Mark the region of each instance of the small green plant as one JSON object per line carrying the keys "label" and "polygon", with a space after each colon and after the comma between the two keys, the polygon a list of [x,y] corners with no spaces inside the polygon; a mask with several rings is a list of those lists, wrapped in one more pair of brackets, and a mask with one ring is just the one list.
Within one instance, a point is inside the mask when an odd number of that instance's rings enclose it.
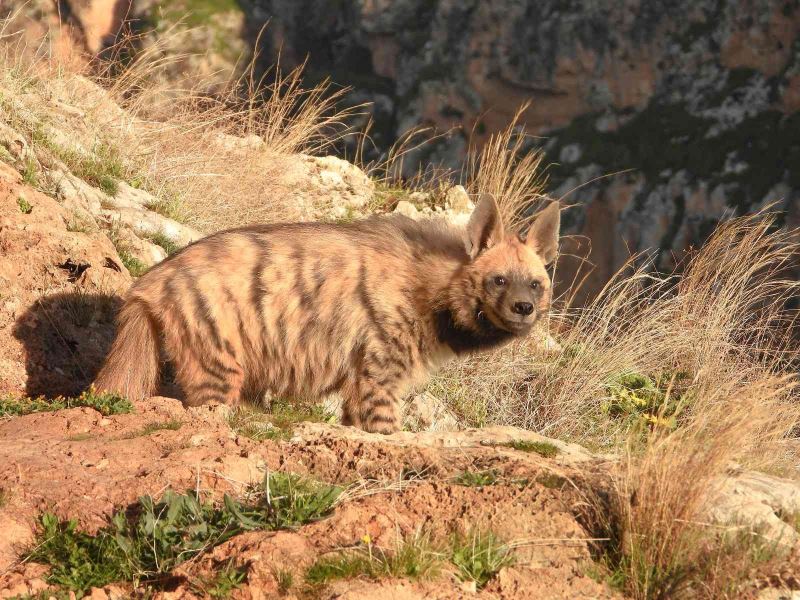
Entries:
{"label": "small green plant", "polygon": [[75,442],[86,441],[95,438],[93,434],[87,432],[85,433],[81,433],[70,436],[66,438],[67,441],[71,441]]}
{"label": "small green plant", "polygon": [[83,406],[93,408],[105,416],[117,414],[125,414],[133,412],[133,404],[126,398],[118,394],[110,392],[98,392],[91,388],[73,399],[69,398],[65,399],[69,408]]}
{"label": "small green plant", "polygon": [[159,231],[147,236],[150,241],[164,249],[168,256],[173,254],[182,248],[174,240],[164,233]]}
{"label": "small green plant", "polygon": [[453,479],[453,482],[459,485],[471,487],[478,487],[494,485],[498,482],[498,475],[496,471],[492,470],[474,472],[472,471],[466,471],[460,474]]}
{"label": "small green plant", "polygon": [[106,416],[114,414],[125,414],[133,411],[133,405],[129,400],[117,394],[106,392],[99,393],[91,388],[77,397],[65,397],[61,396],[51,399],[47,399],[41,396],[36,398],[7,396],[0,399],[0,417],[20,416],[40,412],[45,412],[80,407],[89,407],[94,409]]}
{"label": "small green plant", "polygon": [[4,508],[8,503],[10,494],[6,489],[0,488],[0,509]]}
{"label": "small green plant", "polygon": [[324,557],[316,561],[307,571],[305,577],[306,582],[312,585],[323,585],[338,579],[354,579],[360,577],[377,578],[375,564],[362,552],[356,550],[349,553],[339,553],[334,556]]}
{"label": "small green plant", "polygon": [[246,571],[240,568],[236,568],[231,558],[224,567],[217,571],[211,576],[203,579],[193,585],[195,591],[201,595],[206,595],[216,599],[224,599],[229,597],[232,591],[239,588],[246,579]]}
{"label": "small green plant", "polygon": [[134,439],[132,438],[147,436],[158,431],[168,430],[173,431],[180,429],[183,423],[180,420],[174,419],[169,420],[149,423],[141,429],[125,435],[120,439]]}
{"label": "small green plant", "polygon": [[236,433],[255,441],[276,440],[288,439],[290,433],[273,425],[267,414],[261,411],[246,407],[240,407],[230,413],[227,419],[229,427]]}
{"label": "small green plant", "polygon": [[91,153],[87,153],[63,147],[51,143],[47,146],[64,162],[73,174],[93,186],[97,187],[110,196],[115,196],[119,190],[119,181],[125,177],[125,168],[118,151],[112,146],[104,143],[98,144],[94,147]]}
{"label": "small green plant", "polygon": [[[136,510],[116,512],[112,517],[110,524],[93,535],[80,531],[75,520],[61,521],[52,514],[43,514],[37,539],[26,559],[49,565],[48,582],[81,593],[92,587],[100,587],[114,581],[149,581],[159,579],[179,564],[194,557],[244,531],[294,527],[328,515],[342,489],[292,474],[271,473],[245,500],[238,500],[226,495],[219,507],[201,500],[195,492],[180,494],[169,489],[158,502],[148,495],[140,498]],[[208,589],[227,593],[244,579],[231,570]]]}
{"label": "small green plant", "polygon": [[451,543],[451,561],[458,568],[460,579],[467,581],[474,581],[479,589],[484,587],[501,569],[514,564],[514,557],[509,547],[503,543],[491,532],[483,532],[479,530],[473,530],[465,534],[458,533],[453,536]]}
{"label": "small green plant", "polygon": [[52,566],[46,581],[81,593],[95,586],[99,587],[126,577],[127,560],[124,552],[113,535],[104,530],[94,536],[79,531],[75,520],[61,522],[55,515],[48,513],[41,517],[39,535],[35,548],[28,554],[27,559]]}
{"label": "small green plant", "polygon": [[653,377],[634,372],[623,372],[611,377],[606,384],[607,398],[601,406],[604,413],[613,418],[627,422],[630,428],[645,426],[648,429],[659,428],[672,431],[677,427],[677,419],[681,408],[690,398],[689,394],[683,389],[689,378],[689,374],[682,372],[669,372]]}
{"label": "small green plant", "polygon": [[294,577],[292,571],[285,569],[276,569],[274,572],[274,576],[277,584],[278,592],[282,595],[287,594],[294,584]]}
{"label": "small green plant", "polygon": [[115,223],[109,232],[108,236],[117,251],[121,261],[132,277],[140,277],[147,271],[148,267],[140,260],[132,254],[129,242],[124,239],[120,232],[120,223]]}
{"label": "small green plant", "polygon": [[559,448],[550,442],[542,441],[516,440],[511,441],[500,445],[516,450],[529,453],[532,452],[536,453],[546,458],[554,458],[559,452]]}
{"label": "small green plant", "polygon": [[158,190],[158,196],[151,201],[144,204],[147,209],[172,219],[179,222],[185,222],[187,219],[183,203],[178,192],[168,189]]}
{"label": "small green plant", "polygon": [[232,412],[228,418],[228,424],[236,433],[257,441],[272,440],[285,440],[290,438],[296,424],[302,422],[334,422],[335,416],[320,405],[309,405],[297,402],[283,401],[273,401],[269,414],[256,407],[242,407]]}
{"label": "small green plant", "polygon": [[39,183],[39,169],[38,164],[34,158],[30,157],[24,161],[22,171],[21,171],[23,182],[33,187],[37,187]]}
{"label": "small green plant", "polygon": [[[309,478],[289,473],[271,473],[262,483],[258,491],[268,508],[268,522],[273,529],[292,528],[321,518],[330,512],[342,491],[342,487],[319,482]],[[247,516],[245,512],[241,516]]]}
{"label": "small green plant", "polygon": [[434,578],[439,574],[444,557],[443,553],[433,548],[428,534],[419,532],[413,536],[399,543],[391,552],[374,546],[368,535],[364,536],[363,545],[356,549],[321,558],[314,563],[306,573],[306,582],[313,585],[322,585],[337,579],[352,579],[360,577],[375,579],[386,577],[400,577],[416,580],[425,580]]}
{"label": "small green plant", "polygon": [[33,207],[30,203],[24,196],[20,195],[17,199],[17,204],[21,213],[25,214],[29,214],[33,211]]}
{"label": "small green plant", "polygon": [[142,276],[149,268],[141,261],[126,250],[118,248],[118,254],[123,264],[130,274],[133,277],[137,278]]}

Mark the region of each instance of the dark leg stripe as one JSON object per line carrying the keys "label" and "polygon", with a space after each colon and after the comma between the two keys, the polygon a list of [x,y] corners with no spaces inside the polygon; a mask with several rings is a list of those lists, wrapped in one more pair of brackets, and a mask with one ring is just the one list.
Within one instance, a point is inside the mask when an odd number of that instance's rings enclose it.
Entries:
{"label": "dark leg stripe", "polygon": [[377,423],[396,423],[396,418],[380,414],[369,414],[366,419],[368,423],[372,424]]}
{"label": "dark leg stripe", "polygon": [[205,381],[194,385],[192,389],[196,392],[213,390],[222,394],[226,394],[231,391],[232,387],[229,383],[224,382],[220,383],[209,381]]}
{"label": "dark leg stripe", "polygon": [[393,402],[385,398],[380,397],[376,397],[376,398],[368,402],[368,408],[373,409],[381,407],[392,406]]}

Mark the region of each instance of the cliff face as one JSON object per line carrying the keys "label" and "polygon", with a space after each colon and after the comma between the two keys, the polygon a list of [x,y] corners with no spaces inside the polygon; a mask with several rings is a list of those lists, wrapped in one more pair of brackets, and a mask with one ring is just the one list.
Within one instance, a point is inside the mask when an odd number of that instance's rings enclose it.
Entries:
{"label": "cliff face", "polygon": [[560,196],[596,177],[612,175],[584,186],[567,198],[579,205],[565,214],[567,233],[577,234],[573,249],[585,256],[589,239],[595,271],[586,290],[597,289],[632,252],[652,248],[659,252],[659,267],[670,268],[688,247],[700,243],[723,215],[752,211],[776,200],[792,224],[800,221],[800,2],[767,0],[689,1],[495,0],[486,3],[475,0],[256,0],[246,8],[251,26],[270,20],[267,59],[274,59],[280,47],[283,62],[294,65],[309,55],[309,77],[331,75],[335,82],[353,86],[352,101],[372,100],[376,143],[383,148],[416,125],[460,129],[417,152],[416,160],[459,166],[470,143],[478,144],[506,125],[520,105],[531,101],[521,120],[548,154],[551,193]]}

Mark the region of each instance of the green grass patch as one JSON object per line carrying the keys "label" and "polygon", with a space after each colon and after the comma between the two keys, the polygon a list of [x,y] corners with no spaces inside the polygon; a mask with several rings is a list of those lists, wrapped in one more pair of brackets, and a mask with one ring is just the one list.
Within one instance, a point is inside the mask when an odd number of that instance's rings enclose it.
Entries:
{"label": "green grass patch", "polygon": [[786,557],[788,550],[780,541],[765,534],[764,528],[732,523],[717,530],[697,529],[683,532],[677,547],[679,552],[663,554],[654,551],[661,540],[650,540],[641,534],[630,535],[622,545],[620,540],[613,540],[613,544],[588,574],[598,581],[604,581],[611,587],[636,598],[666,598],[681,597],[693,590],[703,590],[702,598],[731,598],[742,597],[744,591],[762,567],[775,565],[773,561]]}
{"label": "green grass patch", "polygon": [[82,441],[86,441],[95,437],[93,434],[87,432],[85,433],[81,433],[70,436],[66,438],[67,441],[78,442]]}
{"label": "green grass patch", "polygon": [[[295,527],[328,515],[342,490],[337,487],[292,474],[272,473],[242,500],[225,495],[220,505],[202,501],[194,491],[181,494],[168,490],[158,502],[149,496],[141,497],[134,510],[116,512],[108,525],[93,535],[80,530],[75,520],[61,521],[53,514],[42,515],[38,536],[26,560],[50,565],[47,582],[80,593],[118,581],[157,583],[164,580],[172,569],[184,561],[197,557],[217,545],[244,531]],[[229,591],[241,582],[238,575],[232,572],[217,582],[220,593]]]}
{"label": "green grass patch", "polygon": [[150,191],[155,195],[153,200],[144,204],[147,209],[179,222],[185,222],[187,219],[186,211],[180,196],[177,192],[162,189],[157,192]]}
{"label": "green grass patch", "polygon": [[270,412],[266,412],[254,406],[241,407],[232,412],[228,418],[228,423],[232,430],[238,434],[257,441],[272,440],[285,440],[291,437],[295,425],[302,422],[323,422],[330,423],[335,421],[335,416],[319,404],[310,405],[299,402],[294,402],[281,400],[272,402]]}
{"label": "green grass patch", "polygon": [[38,187],[39,183],[39,166],[34,158],[29,157],[24,161],[21,173],[23,182],[33,187]]}
{"label": "green grass patch", "polygon": [[514,557],[510,548],[491,532],[483,532],[479,530],[473,530],[465,534],[456,534],[452,537],[450,556],[451,561],[457,568],[461,579],[465,581],[474,581],[479,590],[483,588],[501,569],[514,564]]}
{"label": "green grass patch", "polygon": [[173,254],[182,248],[171,238],[163,232],[156,232],[147,236],[150,241],[164,249],[168,256]]}
{"label": "green grass patch", "polygon": [[462,581],[474,581],[478,589],[483,588],[501,569],[514,563],[514,557],[511,549],[492,533],[473,530],[465,534],[459,532],[451,537],[449,544],[434,544],[428,534],[421,533],[401,542],[391,551],[373,546],[368,535],[358,548],[321,557],[306,572],[305,581],[312,586],[321,586],[336,580],[363,578],[375,580],[383,578],[404,578],[414,580],[429,580],[437,577],[445,564],[449,563]]}
{"label": "green grass patch", "polygon": [[117,250],[121,261],[132,277],[138,278],[142,276],[149,268],[141,261],[126,250],[117,248]]}
{"label": "green grass patch", "polygon": [[111,196],[115,196],[119,190],[119,181],[125,177],[126,170],[118,151],[111,145],[104,143],[97,144],[90,154],[48,143],[48,148],[62,160],[74,175]]}
{"label": "green grass patch", "polygon": [[30,203],[24,196],[20,195],[17,199],[17,204],[19,209],[21,213],[26,214],[30,214],[34,208]]}
{"label": "green grass patch", "polygon": [[274,575],[277,585],[278,591],[281,595],[285,595],[290,591],[294,584],[294,575],[290,570],[284,569],[277,569],[274,571]]}
{"label": "green grass patch", "polygon": [[133,412],[133,405],[128,399],[117,394],[107,392],[99,393],[92,389],[84,392],[79,397],[65,397],[61,396],[50,399],[41,396],[36,398],[7,396],[0,399],[0,417],[9,417],[25,415],[40,412],[46,412],[79,407],[91,407],[106,416],[116,414],[124,414]]}
{"label": "green grass patch", "polygon": [[193,583],[194,591],[202,596],[210,597],[216,599],[223,599],[228,598],[233,591],[239,588],[246,579],[246,571],[241,568],[236,568],[232,559],[225,566],[210,576]]}
{"label": "green grass patch", "polygon": [[308,570],[305,577],[307,583],[316,586],[323,585],[335,580],[361,578],[378,579],[391,577],[418,580],[434,579],[440,573],[445,554],[431,545],[430,536],[420,533],[397,545],[393,550],[389,551],[373,546],[367,535],[364,545],[356,549],[323,557],[316,561]]}
{"label": "green grass patch", "polygon": [[558,447],[549,442],[541,441],[517,440],[513,440],[499,445],[528,453],[533,452],[547,458],[554,458],[559,452]]}
{"label": "green grass patch", "polygon": [[119,439],[131,439],[150,435],[155,432],[168,430],[173,431],[179,430],[183,424],[182,421],[175,419],[171,419],[166,421],[154,422],[149,423],[139,430],[127,434]]}
{"label": "green grass patch", "polygon": [[120,223],[115,223],[107,235],[114,246],[121,261],[132,277],[138,278],[144,274],[149,268],[131,253],[130,244],[120,234]]}
{"label": "green grass patch", "polygon": [[466,471],[453,478],[453,482],[459,485],[470,487],[478,487],[494,485],[499,482],[499,476],[495,470],[486,470],[484,471]]}

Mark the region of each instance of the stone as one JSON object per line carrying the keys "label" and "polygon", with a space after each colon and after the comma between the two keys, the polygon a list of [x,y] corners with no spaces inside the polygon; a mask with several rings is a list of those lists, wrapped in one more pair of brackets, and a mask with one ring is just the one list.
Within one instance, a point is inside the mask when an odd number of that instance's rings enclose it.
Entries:
{"label": "stone", "polygon": [[411,203],[406,200],[400,200],[393,211],[397,214],[403,215],[416,220],[421,216],[417,208]]}
{"label": "stone", "polygon": [[438,398],[428,392],[424,392],[414,396],[404,404],[404,427],[413,431],[451,431],[460,428],[457,419]]}
{"label": "stone", "polygon": [[448,189],[445,195],[445,202],[451,209],[457,213],[471,213],[474,209],[475,206],[470,197],[463,186],[459,185],[455,185]]}
{"label": "stone", "polygon": [[725,525],[744,523],[759,530],[761,534],[789,546],[800,539],[800,534],[781,517],[792,518],[800,514],[800,487],[796,482],[753,471],[733,467],[728,475],[715,484],[715,492],[709,502],[709,515],[714,522]]}

